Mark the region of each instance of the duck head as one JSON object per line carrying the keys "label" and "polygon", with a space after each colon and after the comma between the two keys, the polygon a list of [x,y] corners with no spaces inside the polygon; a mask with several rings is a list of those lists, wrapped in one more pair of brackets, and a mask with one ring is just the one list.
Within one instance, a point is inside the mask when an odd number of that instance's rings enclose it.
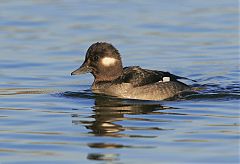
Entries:
{"label": "duck head", "polygon": [[102,42],[99,42],[92,44],[88,49],[86,53],[85,60],[81,66],[76,70],[71,73],[71,75],[77,75],[91,72],[90,73],[94,76],[96,82],[97,81],[111,81],[117,78],[122,75],[123,69],[120,53],[118,51],[114,46],[108,43]]}

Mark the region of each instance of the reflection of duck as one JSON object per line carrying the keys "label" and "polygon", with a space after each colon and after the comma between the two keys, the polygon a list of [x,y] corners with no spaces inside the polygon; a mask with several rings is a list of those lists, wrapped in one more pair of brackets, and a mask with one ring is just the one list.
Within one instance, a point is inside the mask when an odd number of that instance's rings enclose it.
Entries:
{"label": "reflection of duck", "polygon": [[88,128],[93,130],[93,134],[94,133],[98,135],[103,135],[120,136],[119,132],[123,131],[127,129],[131,129],[131,127],[124,127],[119,124],[116,124],[113,122],[120,121],[128,119],[123,116],[126,114],[144,114],[152,112],[155,110],[163,109],[163,107],[158,104],[148,104],[140,103],[140,101],[136,102],[134,102],[127,100],[124,101],[120,99],[116,99],[107,97],[98,97],[95,102],[95,106],[93,107],[95,110],[95,115],[92,116],[96,119],[95,120],[92,125],[88,126]]}
{"label": "reflection of duck", "polygon": [[191,88],[187,85],[177,80],[180,79],[188,79],[183,77],[177,76],[167,72],[152,70],[143,69],[137,66],[125,67],[123,68],[121,59],[120,54],[116,48],[110,44],[106,43],[96,43],[91,45],[86,53],[86,57],[84,62],[80,68],[71,73],[71,75],[83,74],[84,73],[91,72],[95,78],[94,82],[92,86],[92,91],[95,93],[100,93],[104,94],[118,97],[123,98],[133,99],[152,100],[161,100],[170,98],[175,96],[179,94],[184,91],[191,91]]}
{"label": "reflection of duck", "polygon": [[[158,127],[152,126],[144,126],[147,124],[137,126],[133,126],[121,125],[121,121],[127,122],[132,120],[139,121],[151,122],[158,121],[166,122],[166,120],[159,120],[147,118],[137,118],[125,116],[128,115],[155,114],[165,114],[161,111],[157,111],[160,110],[168,109],[171,107],[160,106],[159,102],[153,101],[132,100],[126,99],[122,99],[101,95],[93,94],[87,91],[85,92],[67,92],[63,93],[63,96],[72,98],[85,99],[94,99],[95,101],[93,108],[95,113],[86,120],[81,120],[81,116],[77,112],[75,108],[76,113],[72,115],[74,124],[78,124],[83,125],[90,130],[89,134],[92,134],[96,136],[104,136],[118,138],[126,137],[135,138],[154,138],[158,136],[153,133],[144,134],[144,135],[138,133],[134,134],[134,130],[146,130],[150,131],[163,130],[170,130],[168,129],[162,129]],[[90,147],[88,148],[99,149],[109,149],[132,148],[140,148],[147,149],[156,148],[153,146],[139,144],[131,144],[115,142],[113,140],[96,142],[98,141],[95,140],[86,144]],[[119,154],[105,151],[96,152],[96,150],[93,151],[95,152],[91,152],[87,155],[87,159],[91,160],[104,161],[119,161]],[[129,135],[128,131],[132,131]],[[92,117],[94,120],[90,121]]]}
{"label": "reflection of duck", "polygon": [[[90,129],[92,134],[100,136],[106,136],[119,137],[130,136],[119,132],[127,130],[164,130],[158,127],[129,127],[123,126],[119,123],[115,122],[126,120],[134,120],[136,119],[142,121],[150,121],[152,120],[141,118],[133,118],[123,117],[127,114],[131,115],[144,114],[149,114],[155,112],[159,110],[169,109],[170,107],[163,106],[158,103],[160,102],[152,101],[135,100],[121,99],[112,97],[93,94],[88,93],[84,92],[78,93],[80,92],[68,92],[63,95],[70,97],[87,98],[95,98],[95,104],[93,107],[95,113],[91,117],[95,119],[92,121],[73,120],[73,124],[82,124],[88,129]],[[157,137],[155,136],[150,136],[138,135],[133,136],[133,135],[129,137]],[[77,119],[77,114],[73,116]]]}
{"label": "reflection of duck", "polygon": [[114,161],[118,160],[118,156],[120,155],[116,154],[109,154],[95,153],[92,153],[88,154],[87,158],[90,160],[106,161]]}

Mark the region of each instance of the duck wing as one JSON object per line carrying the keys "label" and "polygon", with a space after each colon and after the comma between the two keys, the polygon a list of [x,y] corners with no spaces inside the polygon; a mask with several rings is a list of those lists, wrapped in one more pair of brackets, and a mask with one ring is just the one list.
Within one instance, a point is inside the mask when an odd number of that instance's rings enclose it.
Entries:
{"label": "duck wing", "polygon": [[184,77],[178,76],[175,75],[168,72],[154,70],[142,69],[141,67],[137,66],[133,66],[129,67],[124,67],[123,71],[123,75],[115,82],[119,82],[130,83],[135,87],[141,86],[158,82],[176,81],[179,82],[178,79],[189,79]]}

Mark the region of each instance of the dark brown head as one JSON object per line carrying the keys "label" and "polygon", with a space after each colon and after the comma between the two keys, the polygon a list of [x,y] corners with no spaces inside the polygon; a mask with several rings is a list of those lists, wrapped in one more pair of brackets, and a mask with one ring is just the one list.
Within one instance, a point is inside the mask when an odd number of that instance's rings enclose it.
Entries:
{"label": "dark brown head", "polygon": [[115,79],[119,77],[122,73],[123,72],[123,68],[121,58],[119,53],[117,49],[112,45],[108,43],[102,42],[98,42],[93,44],[92,44],[87,51],[84,63],[76,70],[71,73],[71,75],[75,75],[82,74],[89,72],[92,73],[95,78],[95,81],[110,81]]}

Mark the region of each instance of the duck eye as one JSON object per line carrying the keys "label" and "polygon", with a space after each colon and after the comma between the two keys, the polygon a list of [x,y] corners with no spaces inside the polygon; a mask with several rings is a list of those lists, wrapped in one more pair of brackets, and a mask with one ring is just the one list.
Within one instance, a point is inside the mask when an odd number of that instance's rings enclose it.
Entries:
{"label": "duck eye", "polygon": [[96,61],[100,58],[97,56],[93,56],[93,60]]}

